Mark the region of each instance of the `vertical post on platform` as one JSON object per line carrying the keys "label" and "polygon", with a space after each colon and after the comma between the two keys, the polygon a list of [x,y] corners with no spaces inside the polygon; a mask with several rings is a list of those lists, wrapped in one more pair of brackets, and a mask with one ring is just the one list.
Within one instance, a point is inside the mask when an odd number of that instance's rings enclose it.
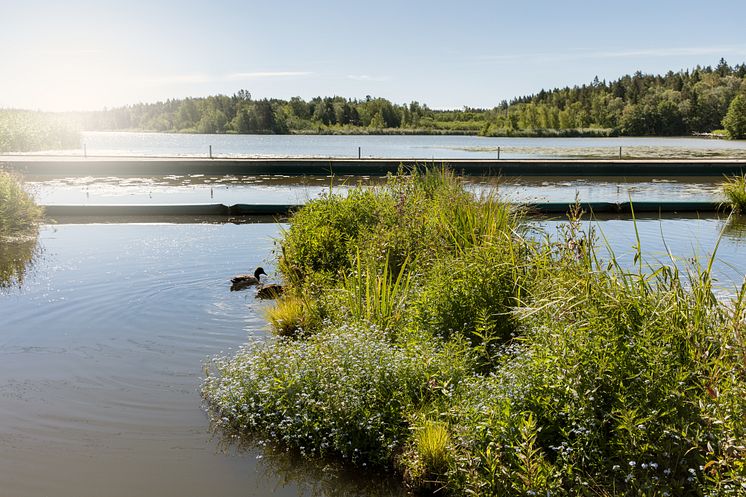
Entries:
{"label": "vertical post on platform", "polygon": [[502,147],[498,146],[497,151],[497,159],[500,160],[500,156],[501,148]]}
{"label": "vertical post on platform", "polygon": [[622,148],[620,145],[619,150],[619,158],[621,161],[622,157]]}
{"label": "vertical post on platform", "polygon": [[361,148],[359,145],[358,150],[358,159],[361,159]]}
{"label": "vertical post on platform", "polygon": [[211,159],[213,158],[212,151],[212,145],[209,145],[209,158]]}

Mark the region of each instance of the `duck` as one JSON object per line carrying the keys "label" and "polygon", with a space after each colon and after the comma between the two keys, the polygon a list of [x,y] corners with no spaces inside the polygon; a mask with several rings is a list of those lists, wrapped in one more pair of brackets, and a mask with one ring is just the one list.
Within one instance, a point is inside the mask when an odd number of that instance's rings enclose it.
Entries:
{"label": "duck", "polygon": [[262,267],[257,267],[253,275],[249,274],[241,274],[236,276],[231,279],[231,291],[237,291],[242,290],[250,286],[259,285],[261,284],[260,275],[264,275],[267,276],[267,274]]}
{"label": "duck", "polygon": [[260,299],[275,299],[279,296],[283,294],[284,290],[284,286],[277,284],[269,284],[267,285],[261,285],[257,292],[256,297]]}

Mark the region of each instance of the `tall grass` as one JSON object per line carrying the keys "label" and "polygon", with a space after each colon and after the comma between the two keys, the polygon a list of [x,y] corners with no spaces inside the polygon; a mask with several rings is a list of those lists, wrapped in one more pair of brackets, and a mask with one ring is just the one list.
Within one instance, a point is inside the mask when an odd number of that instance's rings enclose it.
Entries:
{"label": "tall grass", "polygon": [[433,170],[394,177],[378,190],[322,199],[294,217],[281,242],[284,277],[320,323],[313,332],[251,345],[236,356],[217,359],[203,389],[221,423],[281,442],[308,455],[336,455],[360,465],[376,465],[398,469],[414,488],[467,495],[742,495],[746,485],[746,353],[744,341],[745,287],[731,302],[723,303],[713,293],[710,264],[681,273],[676,263],[654,268],[644,266],[638,245],[638,266],[627,269],[597,253],[593,233],[584,232],[577,209],[557,237],[524,237],[517,215],[494,197],[477,198],[464,191],[458,177],[447,171]]}
{"label": "tall grass", "polygon": [[734,211],[739,213],[746,211],[746,176],[743,175],[739,176],[735,176],[727,177],[722,185],[722,190],[729,204]]}
{"label": "tall grass", "polygon": [[19,177],[0,170],[0,289],[22,284],[29,269],[38,255],[37,241],[38,227],[42,214],[42,209],[36,205],[31,196],[23,188]]}
{"label": "tall grass", "polygon": [[18,176],[0,170],[0,238],[22,235],[36,228],[41,218],[43,211],[35,202],[29,193],[24,189]]}

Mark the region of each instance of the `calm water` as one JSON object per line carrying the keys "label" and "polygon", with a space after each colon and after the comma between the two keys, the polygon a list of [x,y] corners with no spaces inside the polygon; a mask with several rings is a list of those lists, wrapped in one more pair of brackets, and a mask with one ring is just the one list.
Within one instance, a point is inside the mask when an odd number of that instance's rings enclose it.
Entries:
{"label": "calm water", "polygon": [[[240,203],[271,204],[301,204],[325,192],[333,185],[334,191],[345,192],[351,184],[379,184],[383,178],[355,177],[339,177],[333,178],[318,176],[299,177],[269,176],[222,176],[186,175],[139,178],[97,177],[27,178],[27,184],[38,202],[45,205],[62,204],[222,203],[228,205]],[[506,200],[519,203],[536,202],[574,202],[576,193],[582,201],[626,202],[630,200],[645,201],[723,201],[719,189],[722,177],[672,178],[665,179],[604,177],[583,178],[547,177],[505,178],[499,181],[472,177],[467,179],[468,187],[478,192],[496,185],[499,192]]]}
{"label": "calm water", "polygon": [[[265,303],[256,302],[251,291],[230,293],[228,281],[231,275],[263,265],[271,275],[270,253],[278,225],[66,225],[44,227],[40,235],[41,255],[22,288],[0,294],[0,496],[99,496],[310,495],[329,486],[331,474],[313,466],[304,467],[253,449],[239,451],[213,436],[198,391],[205,359],[238,348],[248,337],[267,334],[261,312]],[[379,478],[344,475],[333,479],[337,495],[397,495],[402,492]]]}
{"label": "calm water", "polygon": [[[273,224],[218,225],[200,224],[45,225],[40,234],[40,254],[22,287],[0,292],[0,494],[29,497],[63,497],[156,495],[160,496],[343,495],[402,495],[403,491],[388,479],[366,473],[338,472],[251,447],[241,450],[213,435],[198,392],[204,360],[222,352],[229,353],[252,336],[267,337],[261,303],[255,300],[251,291],[230,293],[227,282],[231,275],[262,265],[273,275],[271,251],[280,226]],[[661,232],[672,251],[681,257],[708,256],[725,222],[715,219],[639,220],[643,248],[648,259],[665,258]],[[746,273],[744,226],[732,226],[725,232],[714,273],[724,293],[731,293]],[[631,221],[611,220],[597,223],[621,260],[631,265],[634,237]],[[557,222],[537,223],[553,231]]]}
{"label": "calm water", "polygon": [[211,145],[214,156],[235,157],[357,157],[359,152],[364,157],[380,157],[434,159],[465,158],[495,158],[499,146],[502,158],[563,157],[588,155],[614,158],[618,157],[619,147],[634,156],[684,157],[692,155],[707,156],[720,154],[746,156],[746,141],[732,141],[691,138],[493,138],[470,136],[379,136],[289,135],[215,135],[121,132],[84,132],[82,136],[80,150],[61,152],[67,154],[82,154],[84,144],[88,155],[109,156],[207,156]]}

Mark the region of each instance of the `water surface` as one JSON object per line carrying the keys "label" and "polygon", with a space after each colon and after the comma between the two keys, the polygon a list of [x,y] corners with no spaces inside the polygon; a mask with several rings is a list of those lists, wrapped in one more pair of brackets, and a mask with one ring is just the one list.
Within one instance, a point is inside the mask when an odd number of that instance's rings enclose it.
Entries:
{"label": "water surface", "polygon": [[[275,278],[272,260],[273,238],[279,235],[278,224],[90,224],[44,226],[39,234],[39,255],[20,286],[0,290],[0,477],[2,495],[30,497],[63,497],[156,495],[160,496],[345,495],[376,496],[403,495],[403,490],[392,479],[369,473],[336,470],[325,464],[306,464],[291,455],[251,446],[241,448],[213,433],[199,394],[203,362],[218,354],[229,354],[250,338],[269,339],[262,310],[267,303],[256,301],[252,291],[230,293],[228,281],[232,275],[261,265]],[[646,260],[668,262],[663,239],[673,253],[683,259],[708,257],[725,225],[724,219],[645,219],[637,222]],[[732,294],[746,272],[744,225],[729,225],[721,242],[714,274],[721,295]],[[632,221],[612,219],[596,222],[623,265],[632,266],[635,239]],[[552,232],[559,221],[533,221]]]}
{"label": "water surface", "polygon": [[[20,289],[6,289],[0,296],[0,494],[11,496],[99,496],[310,495],[331,483],[319,466],[288,465],[282,459],[253,447],[240,451],[213,435],[199,395],[203,361],[219,353],[229,353],[253,336],[266,336],[261,303],[255,300],[252,291],[230,293],[228,279],[234,274],[262,265],[272,274],[270,255],[278,225],[128,225],[65,225],[44,227],[40,235],[41,255]],[[332,479],[338,495],[398,495],[402,491],[381,478],[344,475]]]}
{"label": "water surface", "polygon": [[[330,191],[344,193],[352,186],[360,184],[370,186],[381,184],[386,178],[362,176],[357,177],[343,176],[334,177],[314,176],[291,177],[266,175],[245,176],[173,175],[148,177],[26,177],[26,184],[38,203],[45,205],[62,204],[137,204],[222,203],[228,205],[240,203],[257,204],[301,204]],[[477,193],[496,188],[505,200],[518,203],[547,202],[573,202],[576,195],[584,202],[671,201],[723,201],[720,189],[723,177],[626,178],[622,177],[595,177],[589,178],[555,177],[493,178],[465,177],[467,188]]]}
{"label": "water surface", "polygon": [[602,138],[521,138],[465,136],[446,136],[304,135],[214,135],[167,133],[117,132],[83,132],[79,150],[48,152],[83,156],[83,146],[88,156],[208,156],[210,148],[214,157],[349,157],[412,158],[421,159],[496,158],[499,146],[502,158],[561,158],[591,156],[595,157],[618,158],[620,146],[627,157],[673,157],[746,156],[746,142],[698,138],[636,137]]}

